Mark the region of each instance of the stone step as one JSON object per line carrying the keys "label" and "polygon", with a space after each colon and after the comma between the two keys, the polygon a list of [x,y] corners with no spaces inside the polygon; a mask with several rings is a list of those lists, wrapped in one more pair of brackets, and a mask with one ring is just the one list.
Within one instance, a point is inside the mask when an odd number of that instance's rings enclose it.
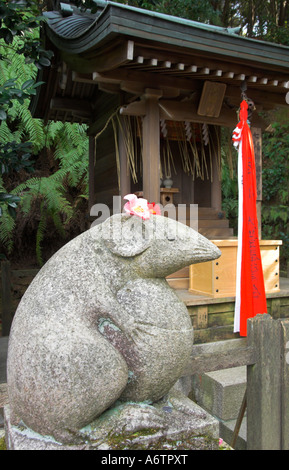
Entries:
{"label": "stone step", "polygon": [[205,229],[218,228],[229,228],[229,220],[225,219],[202,219],[198,220],[194,219],[190,220],[191,219],[182,219],[181,217],[177,219],[178,221],[183,223],[189,225],[191,221],[197,224],[199,228]]}
{"label": "stone step", "polygon": [[226,218],[224,211],[220,211],[210,207],[198,207],[198,216],[199,220],[202,219],[221,219]]}
{"label": "stone step", "polygon": [[189,226],[209,239],[225,239],[233,237],[234,233],[233,229],[229,227],[229,222],[223,211],[219,211],[210,207],[197,207],[197,210],[193,209],[191,212],[189,205],[184,209],[178,212],[178,208],[173,208],[172,212],[167,213],[168,217],[176,218],[180,222]]}
{"label": "stone step", "polygon": [[204,225],[202,220],[184,220],[180,218],[178,221],[192,228],[200,233],[204,236],[209,239],[224,239],[233,238],[234,234],[233,228],[229,228],[229,221],[225,219],[223,220],[213,220],[207,221],[206,219]]}
{"label": "stone step", "polygon": [[[192,398],[203,408],[219,420],[220,426],[220,437],[230,445],[232,440],[236,422],[241,406],[246,388],[246,366],[242,366],[193,376]],[[246,448],[246,415],[242,423],[236,443],[235,448],[241,450]]]}
{"label": "stone step", "polygon": [[230,420],[237,419],[238,414],[240,409],[246,388],[246,367],[244,366],[234,368],[211,372],[203,374],[200,376],[194,375],[193,388],[196,401],[200,406],[204,408],[218,418],[225,421]]}
{"label": "stone step", "polygon": [[229,220],[227,219],[200,219],[198,222],[199,227],[204,228],[228,228],[229,226]]}
{"label": "stone step", "polygon": [[[175,208],[176,216],[180,212],[180,214],[183,216],[185,213],[187,218],[192,217],[192,218],[205,219],[216,219],[214,220],[222,219],[226,219],[226,215],[223,211],[219,211],[213,208],[209,207],[197,207],[193,205],[192,211],[189,205],[187,205],[184,211],[183,207],[180,211],[179,211],[177,205]],[[172,213],[174,213],[175,212],[171,209]],[[169,209],[168,212],[169,214]]]}
{"label": "stone step", "polygon": [[227,239],[233,237],[234,233],[232,228],[207,228],[203,228],[199,226],[198,231],[204,236],[209,239]]}

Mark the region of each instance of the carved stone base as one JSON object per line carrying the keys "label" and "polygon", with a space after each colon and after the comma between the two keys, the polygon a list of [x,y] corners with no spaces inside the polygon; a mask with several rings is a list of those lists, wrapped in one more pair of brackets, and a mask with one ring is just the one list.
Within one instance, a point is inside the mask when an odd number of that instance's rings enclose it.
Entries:
{"label": "carved stone base", "polygon": [[75,442],[67,444],[58,442],[49,436],[42,436],[34,432],[21,423],[16,426],[12,425],[10,421],[9,405],[4,408],[6,440],[8,450],[181,450],[185,449],[192,450],[202,449],[209,450],[214,450],[218,448],[219,422],[188,398],[178,391],[174,390],[165,398],[154,404],[140,403],[120,403],[104,413],[87,427],[83,428],[75,438]]}

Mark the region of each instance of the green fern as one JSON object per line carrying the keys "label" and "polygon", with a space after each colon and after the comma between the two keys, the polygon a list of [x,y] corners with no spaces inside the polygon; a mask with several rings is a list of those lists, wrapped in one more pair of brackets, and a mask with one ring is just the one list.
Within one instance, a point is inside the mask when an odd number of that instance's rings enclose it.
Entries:
{"label": "green fern", "polygon": [[15,222],[14,220],[8,212],[7,208],[3,208],[2,211],[0,226],[0,240],[2,244],[6,249],[9,255],[10,254],[11,254],[13,247],[14,243],[13,242],[13,233],[15,226]]}
{"label": "green fern", "polygon": [[32,142],[34,154],[37,154],[43,147],[45,136],[44,128],[43,124],[40,119],[33,118],[29,109],[22,105],[22,106],[17,103],[16,108],[19,108],[18,114],[18,118],[22,119],[21,120],[21,124],[20,129],[21,131],[21,128],[26,135],[28,140]]}
{"label": "green fern", "polygon": [[[18,209],[18,220],[21,220],[21,226],[30,223],[31,219],[35,220],[33,211],[37,210],[40,217],[36,230],[36,256],[39,263],[43,262],[42,249],[48,227],[48,219],[52,221],[56,230],[61,236],[65,236],[67,225],[72,222],[77,201],[83,198],[87,198],[88,190],[88,139],[85,125],[56,122],[51,122],[44,126],[43,121],[32,117],[29,108],[29,102],[27,99],[22,105],[16,100],[8,111],[9,120],[0,123],[0,142],[3,144],[11,142],[21,143],[27,141],[31,142],[34,156],[47,149],[54,154],[55,165],[59,169],[49,176],[31,177],[16,187],[8,189],[11,194],[19,195],[21,199]],[[36,69],[34,65],[25,63],[25,58],[13,52],[8,57],[8,61],[0,61],[0,83],[4,83],[11,78],[16,79],[19,87],[26,81],[36,77]],[[5,210],[0,222],[0,242],[11,254],[15,236],[15,222]],[[0,45],[0,54],[7,56],[7,49]],[[70,189],[74,188],[74,201],[69,195]],[[6,192],[3,182],[0,178],[0,188]],[[38,34],[34,29],[33,34]]]}
{"label": "green fern", "polygon": [[[2,213],[0,221],[0,241],[7,251],[10,254],[13,248],[13,231],[15,227],[15,220],[11,216],[8,211],[8,207],[2,207]],[[0,192],[6,192],[3,181],[2,177],[0,175]]]}
{"label": "green fern", "polygon": [[6,121],[1,121],[0,128],[0,142],[3,144],[10,142],[14,140],[18,142],[19,141],[19,137],[9,129],[9,128]]}
{"label": "green fern", "polygon": [[[63,237],[65,236],[65,226],[72,220],[74,213],[74,203],[69,201],[66,196],[69,187],[79,188],[81,192],[80,196],[87,198],[88,186],[88,140],[84,132],[81,137],[83,141],[78,150],[74,148],[68,148],[69,138],[64,134],[64,140],[67,145],[64,149],[63,142],[60,140],[54,144],[58,146],[55,152],[55,157],[60,161],[60,169],[48,177],[33,177],[18,186],[10,193],[21,196],[21,201],[19,209],[24,216],[29,217],[34,201],[41,201],[41,217],[37,227],[36,244],[36,255],[39,265],[43,262],[41,251],[47,225],[43,223],[43,218],[51,218],[58,233]],[[64,127],[58,126],[58,133]],[[74,126],[74,132],[78,130],[78,126]],[[55,132],[54,125],[50,128]]]}

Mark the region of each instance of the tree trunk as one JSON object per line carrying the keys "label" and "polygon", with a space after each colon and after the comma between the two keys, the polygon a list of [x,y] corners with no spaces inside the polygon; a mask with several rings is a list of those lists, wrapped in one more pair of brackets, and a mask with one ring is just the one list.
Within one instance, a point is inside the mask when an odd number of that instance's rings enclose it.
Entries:
{"label": "tree trunk", "polygon": [[251,37],[253,36],[253,30],[255,19],[255,7],[254,2],[253,0],[249,0],[249,4],[247,16],[248,32],[248,36]]}
{"label": "tree trunk", "polygon": [[231,22],[231,1],[229,0],[225,0],[222,15],[222,23],[224,27],[229,27]]}
{"label": "tree trunk", "polygon": [[283,27],[285,23],[288,13],[288,0],[284,1],[281,0],[280,2],[279,9],[279,13],[278,22],[276,18],[276,24],[278,24],[278,26]]}

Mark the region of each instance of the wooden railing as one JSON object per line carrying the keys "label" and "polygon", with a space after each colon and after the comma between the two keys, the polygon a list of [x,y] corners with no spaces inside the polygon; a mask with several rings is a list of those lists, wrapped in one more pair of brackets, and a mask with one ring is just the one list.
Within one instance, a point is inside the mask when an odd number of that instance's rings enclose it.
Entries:
{"label": "wooden railing", "polygon": [[[247,450],[289,450],[289,320],[275,319],[265,313],[248,320],[248,334],[247,338],[218,343],[210,343],[194,346],[191,361],[186,370],[184,375],[201,374],[206,372],[241,366],[247,366],[247,387],[236,424],[231,445],[234,447],[245,411],[247,407]],[[225,349],[223,343],[227,343]]]}

